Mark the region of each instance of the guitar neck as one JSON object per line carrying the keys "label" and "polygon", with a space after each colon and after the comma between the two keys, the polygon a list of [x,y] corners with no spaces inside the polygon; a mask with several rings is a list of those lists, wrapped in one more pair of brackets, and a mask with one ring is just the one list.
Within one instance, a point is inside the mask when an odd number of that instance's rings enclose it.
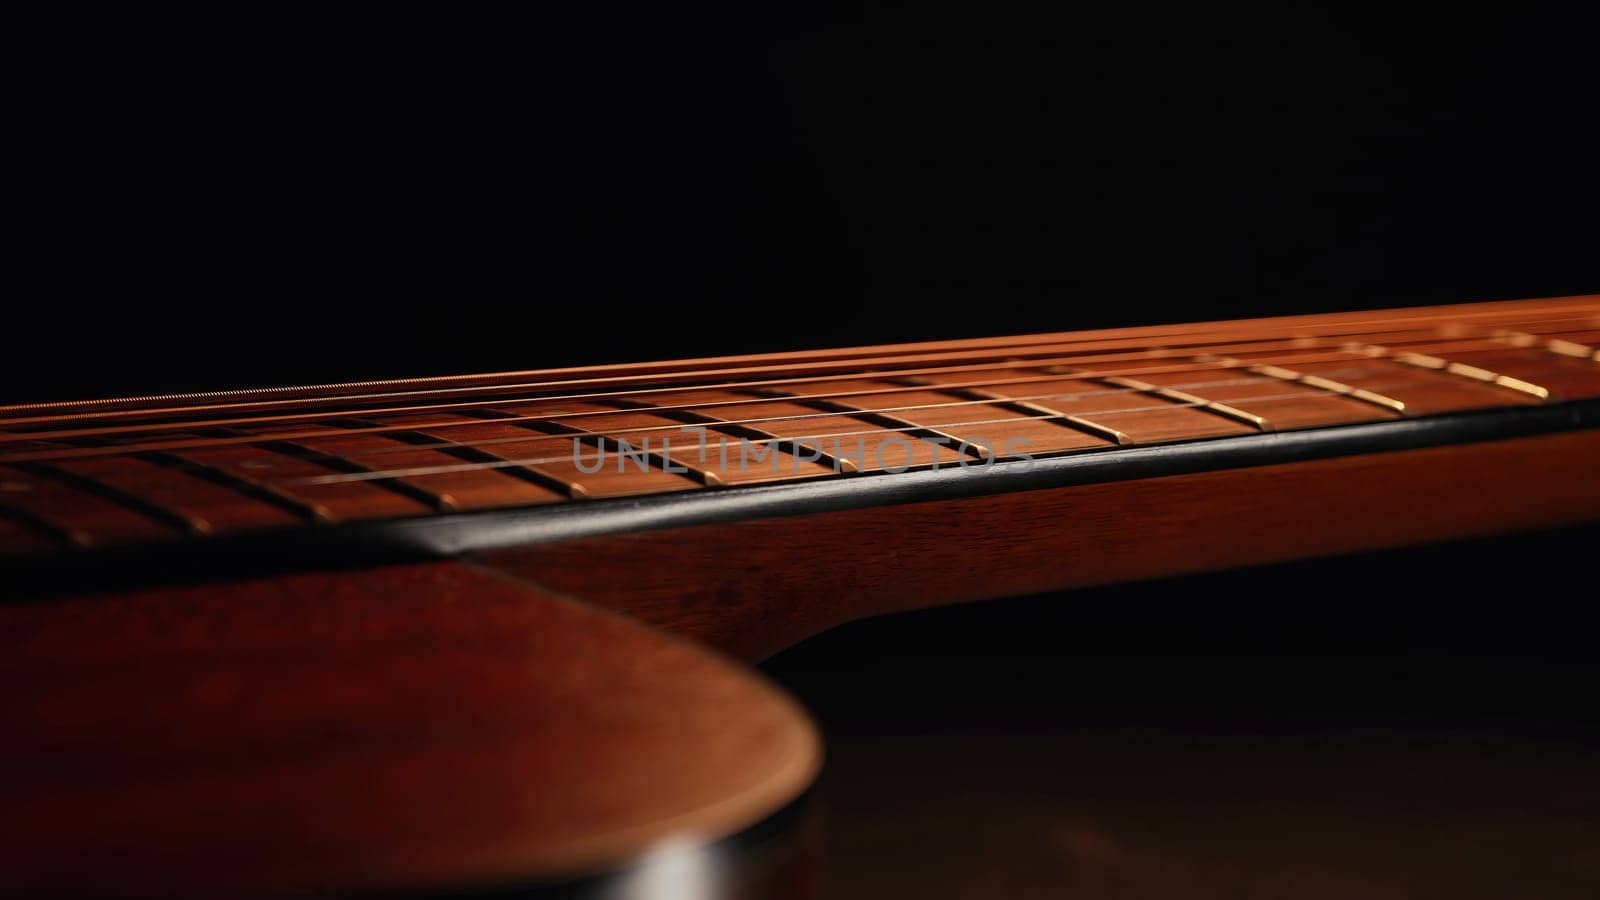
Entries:
{"label": "guitar neck", "polygon": [[1567,430],[1591,424],[1600,380],[1600,296],[1551,299],[955,341],[398,381],[0,407],[0,554],[32,560],[140,548],[265,547],[289,535],[297,546],[419,548],[430,552],[496,549],[556,539],[835,508],[1008,492],[1044,485],[1145,477],[1159,457],[1174,472],[1264,465],[1309,455],[1331,457]]}

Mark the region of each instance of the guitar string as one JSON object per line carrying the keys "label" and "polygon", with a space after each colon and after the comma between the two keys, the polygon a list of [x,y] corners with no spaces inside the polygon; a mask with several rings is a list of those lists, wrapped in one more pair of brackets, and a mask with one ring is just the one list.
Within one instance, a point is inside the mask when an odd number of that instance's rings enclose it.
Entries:
{"label": "guitar string", "polygon": [[[575,448],[573,454],[555,457],[540,457],[499,460],[491,462],[398,468],[365,472],[303,477],[270,481],[274,486],[323,485],[400,478],[411,478],[505,468],[584,461]],[[936,426],[915,425],[834,433],[816,436],[811,439],[818,444],[846,437],[862,437],[927,430],[931,427],[943,430],[959,427],[1006,424],[1034,421],[1049,421],[1072,418],[1077,414],[1058,414],[1009,417],[940,424]],[[1200,408],[1210,401],[1193,401],[1095,411],[1085,414],[1099,417],[1184,408]],[[1324,391],[1296,391],[1242,398],[1229,402],[1261,402],[1317,396],[1333,396]],[[1105,445],[1054,451],[1040,451],[1031,455],[1040,456],[1057,453],[1112,449],[1117,445],[1108,441]],[[799,438],[768,438],[747,442],[752,445],[781,441],[793,443]],[[580,435],[554,435],[564,439],[580,438]],[[725,441],[718,441],[718,447],[734,446]],[[597,456],[603,463],[604,451]]]}
{"label": "guitar string", "polygon": [[[59,438],[112,436],[152,432],[187,431],[233,425],[270,425],[331,419],[412,413],[446,409],[477,409],[521,404],[626,400],[641,396],[763,388],[792,382],[763,380],[746,382],[681,385],[637,391],[584,393],[571,395],[518,397],[459,403],[373,409],[355,408],[287,416],[144,423],[100,428],[76,428],[57,431],[23,431],[0,433],[0,443]],[[887,379],[956,372],[1011,371],[1089,363],[1146,363],[1146,368],[1110,371],[1095,374],[1152,374],[1204,371],[1211,367],[1184,362],[1202,355],[1156,348],[1127,354],[1021,360],[910,370],[870,370],[809,379],[805,383]],[[1054,380],[1060,375],[1040,374],[1023,377],[947,383],[948,387],[981,387]],[[697,401],[649,407],[658,412],[748,404],[759,400],[742,398],[722,401]],[[815,400],[904,391],[899,386],[810,394],[793,394],[794,399]],[[617,409],[554,411],[542,415],[573,417],[615,414]],[[1250,362],[1264,364],[1305,360],[1301,357],[1270,357]],[[1238,354],[1269,351],[1238,349],[1242,344],[1212,348]],[[1304,348],[1299,349],[1334,352],[1335,348]],[[526,416],[522,419],[537,419],[543,416]]]}
{"label": "guitar string", "polygon": [[[339,452],[340,458],[355,461],[402,452],[447,448],[467,449],[510,443],[533,443],[568,439],[577,436],[606,437],[653,432],[682,433],[685,425],[702,426],[712,431],[722,428],[811,419],[834,418],[945,408],[1146,393],[1146,389],[1118,387],[1087,391],[1000,397],[887,407],[850,409],[700,422],[679,422],[591,432],[545,433],[529,431],[519,436],[466,442],[439,439],[425,443],[397,443],[391,447]],[[163,451],[276,441],[304,440],[307,436],[293,432],[240,435],[225,439],[194,439],[142,445],[96,445],[63,450],[54,456],[27,454],[0,456],[0,463],[14,461],[36,462],[94,456],[118,456],[141,452]],[[413,425],[379,430],[363,428],[339,429],[310,433],[310,437],[337,437],[397,431],[437,430],[425,426]],[[1160,385],[1163,390],[1251,384],[1272,379],[1259,377]],[[559,425],[566,418],[517,417],[450,422],[457,427],[513,424],[520,420],[554,421]],[[946,393],[941,385],[896,387],[896,392]],[[794,403],[803,398],[777,396],[749,398],[756,403]],[[1352,368],[1322,372],[1323,377],[1346,376],[1372,370]],[[649,414],[655,409],[619,409],[607,411],[610,415]],[[1055,375],[1046,380],[1079,380],[1066,375]],[[1099,410],[1071,414],[1083,417],[1100,414]],[[943,428],[938,423],[918,427]],[[1323,396],[1339,396],[1322,390]]]}
{"label": "guitar string", "polygon": [[[137,452],[198,448],[253,443],[265,440],[287,440],[456,428],[489,423],[538,422],[604,414],[613,416],[629,412],[652,413],[676,409],[695,410],[715,405],[715,401],[698,401],[671,407],[644,407],[631,410],[625,408],[567,413],[549,410],[538,414],[487,419],[450,420],[433,423],[411,423],[355,428],[165,440],[141,444],[108,444],[89,447],[55,448],[0,455],[0,462],[41,461],[89,456],[120,455]],[[1065,380],[1088,380],[1116,376],[1225,371],[1286,363],[1352,362],[1351,355],[1367,356],[1345,348],[1326,352],[1227,362],[1094,370],[1065,374],[1043,374],[1026,378],[943,383],[920,387],[947,391],[1009,383],[1034,383]],[[848,391],[834,394],[741,398],[741,404],[813,400],[852,396]],[[898,385],[859,393],[902,393],[918,387]],[[97,434],[91,430],[63,432],[59,436],[70,439]],[[187,422],[179,428],[161,428],[166,433],[197,430],[199,426]],[[342,411],[338,418],[359,418],[372,412]],[[12,440],[41,439],[43,434],[9,435]],[[1196,386],[1198,382],[1163,385],[1173,389]],[[1437,349],[1448,344],[1432,344],[1422,349]],[[885,373],[885,377],[893,378],[896,373]],[[871,380],[864,374],[855,378]],[[1134,394],[1139,389],[1125,389]]]}
{"label": "guitar string", "polygon": [[[1150,392],[1144,388],[1110,387],[1100,390],[983,398],[884,407],[861,407],[739,419],[680,422],[588,432],[554,433],[526,432],[519,436],[467,441],[441,439],[436,442],[410,444],[341,453],[343,457],[354,460],[439,448],[474,448],[504,444],[522,444],[569,440],[575,437],[613,438],[617,436],[654,433],[681,434],[687,428],[704,428],[710,433],[724,428],[832,418],[847,418],[937,409],[1057,400],[1073,400]],[[1272,382],[1271,377],[1252,377],[1154,386],[1160,389],[1179,390],[1237,386]],[[901,386],[897,391],[907,393],[950,393],[937,385]],[[1318,373],[1324,377],[1337,378],[1372,372],[1368,369],[1351,368]],[[758,403],[798,405],[799,398],[774,396],[751,398]],[[1125,410],[1086,410],[1064,414],[1086,419],[1093,416],[1121,413]],[[610,410],[610,415],[651,414],[654,409]],[[516,421],[511,419],[484,419],[462,424],[497,425]],[[945,423],[925,423],[916,427],[926,429],[944,429]],[[1204,402],[1231,404],[1262,397]],[[773,435],[762,440],[788,441],[794,439],[779,435]],[[361,434],[361,430],[349,429],[334,434]],[[1064,375],[1057,375],[1054,380],[1078,380]],[[1156,408],[1174,408],[1181,405],[1175,402]],[[1321,396],[1339,397],[1327,391],[1320,391]],[[562,424],[566,417],[558,417],[555,424]]]}
{"label": "guitar string", "polygon": [[[1584,315],[1593,316],[1597,298],[1592,295],[1490,304],[1484,309],[1457,306],[1371,311],[1372,319],[1355,319],[1361,313],[1304,315],[1257,320],[1214,321],[1182,325],[1141,326],[1084,332],[1059,332],[1047,334],[789,352],[782,354],[754,355],[573,368],[560,370],[535,370],[369,381],[341,384],[284,387],[0,406],[0,416],[31,410],[89,408],[96,406],[213,399],[243,395],[263,395],[428,383],[434,384],[534,376],[542,374],[608,371],[625,368],[640,370],[669,365],[703,365],[776,358],[795,360],[821,358],[849,359],[859,354],[929,352],[939,348],[1028,346],[1070,340],[1080,342],[1125,337],[1147,340],[1152,338],[1165,339],[1211,333],[1237,333],[1266,328],[1322,328],[1324,336],[1379,325],[1392,328],[1411,323],[1436,323],[1455,324],[1530,316],[1589,310]],[[109,415],[160,412],[143,408],[109,413]],[[223,403],[208,408],[243,405]],[[352,399],[320,397],[310,400]]]}
{"label": "guitar string", "polygon": [[[438,407],[459,408],[468,404],[442,404],[428,407],[404,407],[392,410],[345,410],[297,416],[192,422],[165,422],[95,429],[75,429],[52,432],[16,432],[0,434],[0,443],[154,432],[192,431],[226,425],[256,425],[333,418],[346,418],[421,411]],[[1194,356],[1162,348],[1089,360],[1082,357],[1028,361],[1021,365],[987,364],[920,370],[890,370],[883,372],[860,372],[812,380],[870,380],[876,377],[893,378],[916,374],[958,371],[978,371],[1009,368],[1035,368],[1072,362],[1099,361],[1154,362],[1165,358]],[[761,381],[744,385],[722,384],[693,387],[678,386],[655,390],[622,392],[618,394],[582,394],[564,398],[503,399],[469,404],[474,408],[530,402],[555,402],[561,399],[580,400],[608,399],[614,396],[626,397],[664,392],[681,393],[697,390],[716,390],[739,386],[764,387],[777,382]],[[300,437],[335,436],[343,434],[455,427],[476,423],[470,420],[377,427],[370,429],[337,429],[299,434]],[[1080,375],[1087,378],[1108,376],[1205,371],[1231,367],[1214,364],[1198,367],[1191,365],[1167,366],[1085,372]],[[700,401],[639,409],[642,412],[661,412],[763,402],[763,397],[725,401]],[[1247,360],[1242,364],[1263,365],[1290,362],[1320,362],[1337,361],[1348,356],[1350,351],[1326,348],[1328,352],[1346,356],[1286,356]],[[946,389],[1047,381],[1067,376],[1057,375],[949,383],[939,386]],[[616,414],[625,410],[606,410],[554,412],[500,419],[506,422],[518,420],[539,421],[559,415],[565,418]],[[793,400],[826,399],[903,391],[908,388],[898,387],[793,396]],[[1453,341],[1448,340],[1417,349],[1448,350],[1491,342],[1491,338],[1472,337]],[[1419,338],[1414,341],[1388,341],[1390,347],[1408,346],[1429,338]],[[126,445],[126,453],[140,449],[161,449],[153,445]],[[46,459],[45,450],[28,454],[29,459]],[[21,454],[0,456],[0,461],[19,459]],[[1494,344],[1481,350],[1513,349]],[[1252,352],[1231,347],[1222,347],[1232,353]],[[219,437],[221,443],[247,442]],[[1295,339],[1301,344],[1319,339]],[[187,441],[183,446],[205,446]],[[1282,343],[1277,340],[1252,343]],[[1129,357],[1149,357],[1141,361]],[[1168,385],[1179,389],[1184,385]]]}
{"label": "guitar string", "polygon": [[[130,434],[134,432],[188,430],[210,428],[231,424],[281,423],[285,421],[306,421],[329,418],[344,418],[348,410],[333,410],[333,412],[306,413],[290,416],[249,416],[227,420],[183,421],[179,423],[147,423],[96,429],[74,428],[67,432],[14,432],[10,434],[0,433],[0,442],[19,440],[37,440],[73,434],[80,436],[100,436],[104,434]],[[497,399],[453,404],[412,405],[408,407],[394,407],[383,410],[365,410],[364,415],[384,415],[397,412],[416,412],[433,408],[461,408],[511,404],[530,400],[587,399],[603,399],[615,396],[626,397],[665,391],[672,391],[674,387],[615,392],[589,392],[563,397],[527,397],[523,399],[501,397]],[[1150,359],[1168,359],[1175,356],[1187,356],[1177,349],[1155,349],[1155,351],[1133,351],[1122,354],[1104,354],[1086,359],[1032,360],[1037,366],[1049,362],[1123,362],[1139,357]],[[753,383],[717,384],[722,388],[760,384],[796,383],[802,381],[848,380],[863,375],[877,375],[877,373],[853,372],[807,380],[766,380]],[[1307,340],[1315,342],[1315,338],[1303,338],[1297,341],[1254,341],[1258,346],[1254,352],[1265,352],[1258,344],[1288,343],[1304,345]],[[980,365],[961,367],[944,367],[944,370],[983,370],[987,368],[1002,368],[1003,365]],[[1249,344],[1239,344],[1231,351],[1238,352],[1249,351]],[[1389,340],[1390,344],[1414,342]],[[892,370],[906,376],[906,370]],[[934,370],[914,370],[914,372],[934,372]],[[1274,360],[1261,360],[1261,362],[1274,362]],[[706,389],[715,389],[714,385]]]}
{"label": "guitar string", "polygon": [[[0,461],[43,461],[84,456],[119,455],[144,451],[179,449],[258,442],[262,440],[279,440],[347,436],[353,434],[433,430],[494,422],[539,421],[588,415],[616,415],[626,413],[629,409],[608,409],[582,413],[561,414],[549,411],[538,415],[483,419],[454,420],[435,423],[414,423],[363,428],[341,428],[318,431],[181,439],[142,444],[109,444],[90,447],[56,448],[0,456]],[[1005,380],[1011,382],[1034,382],[1107,377],[1120,375],[1202,371],[1216,372],[1282,362],[1326,362],[1349,361],[1351,350],[1341,350],[1329,355],[1322,354],[1216,363],[1200,368],[1188,366],[1106,370]],[[834,395],[795,395],[791,397],[753,397],[737,401],[741,404],[815,399],[849,395],[842,393]],[[997,381],[927,385],[924,389],[950,390],[1001,383]],[[917,387],[898,385],[893,387],[873,390],[869,393],[904,393]],[[701,401],[682,405],[687,409],[702,408],[716,403]],[[1192,381],[1161,386],[1176,389],[1203,384]],[[652,413],[677,407],[644,407],[632,411]],[[341,418],[360,416],[360,411],[346,411]],[[85,432],[69,432],[64,436],[79,437]],[[995,402],[1021,398],[996,398]],[[18,435],[22,440],[36,435]]]}
{"label": "guitar string", "polygon": [[[56,416],[48,416],[0,421],[0,425],[23,426],[51,421],[89,421],[109,417],[134,417],[147,419],[151,416],[167,413],[174,414],[191,414],[209,409],[219,409],[229,407],[225,405],[214,407],[187,407],[175,410],[120,410],[110,412]],[[283,402],[271,401],[258,404],[233,404],[231,408],[239,408],[245,406],[261,406],[265,407],[282,406],[287,402],[291,402],[296,405],[318,404],[323,405],[344,401],[366,401],[387,396],[403,396],[398,394],[389,395],[356,395],[344,397],[323,397]],[[1103,347],[1102,350],[1118,349],[1128,351],[1135,351],[1149,345],[1148,339],[1129,339],[1120,347]],[[1319,337],[1301,336],[1277,336],[1256,339],[1254,343],[1269,343],[1278,341],[1313,340]],[[1524,329],[1544,330],[1548,329],[1552,320],[1545,319],[1538,322],[1522,323]],[[523,387],[536,387],[540,385],[490,385],[478,390],[489,390],[500,391]],[[431,391],[417,391],[403,395],[422,397],[435,396],[449,392]],[[792,382],[800,382],[813,379],[799,378],[781,379],[762,379],[773,383]],[[1573,318],[1567,321],[1581,321],[1593,324],[1600,321],[1592,316]],[[686,376],[693,375],[722,374],[717,372],[689,372],[678,373]],[[583,382],[564,381],[548,383],[552,386],[579,384]],[[612,381],[636,381],[634,376],[606,379]],[[1238,341],[1242,339],[1238,334],[1230,334],[1224,339]],[[1342,336],[1353,337],[1361,333],[1346,330]],[[1440,339],[1450,339],[1450,334],[1439,334]],[[1321,335],[1320,339],[1329,340],[1329,335]],[[1074,343],[1097,343],[1091,340]],[[1379,332],[1380,336],[1394,333]],[[1206,346],[1203,344],[1193,344],[1192,346]],[[591,394],[597,393],[591,390],[585,392]],[[1520,324],[1514,322],[1498,324]],[[497,402],[495,399],[483,402]],[[837,366],[838,362],[829,364]],[[851,373],[845,372],[844,377]],[[1108,343],[1100,340],[1098,343]],[[972,354],[965,354],[970,358]],[[1456,325],[1460,323],[1449,323]]]}
{"label": "guitar string", "polygon": [[[15,427],[55,421],[70,421],[83,422],[108,418],[149,417],[153,415],[171,414],[180,415],[219,409],[240,409],[253,406],[276,407],[287,405],[327,405],[337,403],[363,402],[386,398],[407,396],[430,397],[456,393],[525,390],[541,387],[557,387],[599,382],[637,381],[641,376],[656,379],[715,375],[762,370],[794,371],[793,366],[772,365],[753,369],[655,374],[646,376],[630,375],[602,379],[572,380],[516,385],[499,384],[447,390],[323,397],[284,401],[263,401],[259,403],[224,404],[207,407],[186,407],[167,410],[131,409],[69,415],[41,416],[0,420],[0,426]],[[1386,325],[1390,331],[1342,331],[1335,335],[1288,335],[1241,340],[1236,332],[1217,333],[1218,339],[1204,342],[1180,344],[1173,348],[1214,346],[1218,343],[1269,343],[1299,340],[1327,340],[1333,337],[1353,338],[1361,334],[1386,334],[1395,333],[1393,323],[1379,323]],[[1558,318],[1542,318],[1524,322],[1512,321],[1494,323],[1503,331],[1506,326],[1518,325],[1523,330],[1549,328],[1553,322],[1567,321],[1592,323],[1600,321],[1592,312],[1577,316]],[[826,379],[818,378],[795,377],[782,379],[761,379],[765,384],[798,383]],[[1120,349],[1133,351],[1149,341],[1143,338],[1126,338],[1128,346]],[[1430,333],[1441,339],[1450,339],[1449,335],[1436,333],[1448,326],[1462,327],[1460,322],[1447,321]],[[963,354],[963,358],[970,358],[984,353],[1003,354],[1007,349],[1003,347],[992,350],[976,351]],[[1105,339],[1085,338],[1063,346],[1087,343],[1106,343]],[[830,361],[821,365],[836,367],[845,365],[845,361]],[[831,377],[844,378],[857,373],[844,372]],[[874,360],[849,360],[855,364],[867,364]],[[511,402],[503,399],[480,401],[484,403]],[[916,357],[905,357],[891,362],[905,362]],[[933,359],[949,359],[950,355],[936,355]],[[592,390],[583,392],[594,397],[598,392]],[[648,391],[634,390],[621,393],[640,393]],[[464,406],[473,401],[455,405]],[[297,416],[284,416],[280,418],[294,418]]]}

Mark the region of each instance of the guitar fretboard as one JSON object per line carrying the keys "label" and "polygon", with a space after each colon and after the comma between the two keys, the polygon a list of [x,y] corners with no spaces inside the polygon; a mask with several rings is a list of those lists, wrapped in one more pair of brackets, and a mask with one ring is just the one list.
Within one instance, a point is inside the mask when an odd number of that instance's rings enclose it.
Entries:
{"label": "guitar fretboard", "polygon": [[1116,452],[1118,448],[1566,402],[1600,395],[1600,297],[1575,298],[1146,328],[365,384],[0,408],[0,556],[316,526],[329,523],[580,502],[832,478],[887,477],[912,469],[985,466],[1065,454]]}

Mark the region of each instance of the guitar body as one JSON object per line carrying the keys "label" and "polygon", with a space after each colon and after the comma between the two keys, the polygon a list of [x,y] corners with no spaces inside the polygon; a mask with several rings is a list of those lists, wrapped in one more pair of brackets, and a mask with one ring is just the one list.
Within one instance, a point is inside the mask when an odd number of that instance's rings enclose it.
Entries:
{"label": "guitar body", "polygon": [[[0,666],[5,670],[2,886],[28,896],[404,895],[535,890],[694,897],[802,895],[807,888],[804,799],[822,764],[821,741],[803,711],[746,665],[845,621],[924,607],[1600,520],[1600,298],[1576,298],[237,393],[0,408],[0,541],[9,602],[0,607]],[[760,451],[756,467],[716,459],[730,448]]]}
{"label": "guitar body", "polygon": [[[645,850],[672,838],[738,835],[796,803],[820,766],[819,740],[801,711],[783,695],[722,657],[623,618],[455,561],[350,572],[318,572],[4,607],[7,765],[2,782],[7,826],[0,860],[7,890],[31,896],[281,896],[311,892],[400,893],[526,888],[637,866]],[[767,872],[733,868],[717,876],[756,881]]]}
{"label": "guitar body", "polygon": [[[483,563],[754,661],[807,637],[854,619],[980,599],[992,599],[1582,523],[1600,515],[1600,430],[1569,434],[1055,488],[1034,491],[588,538],[483,554]],[[629,583],[632,565],[654,573],[647,584]],[[1485,498],[1510,496],[1518,502],[1502,505]]]}

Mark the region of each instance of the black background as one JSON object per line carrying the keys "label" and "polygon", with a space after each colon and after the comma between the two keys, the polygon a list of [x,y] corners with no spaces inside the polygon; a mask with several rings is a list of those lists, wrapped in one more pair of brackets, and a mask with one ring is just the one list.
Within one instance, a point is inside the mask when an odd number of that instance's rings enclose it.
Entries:
{"label": "black background", "polygon": [[[1594,32],[1558,4],[1416,6],[1289,3],[1258,7],[753,4],[715,8],[466,14],[88,16],[31,29],[8,109],[9,278],[0,397],[11,401],[420,375],[1597,291]],[[1178,896],[1313,895],[1273,878],[1305,865],[1359,879],[1343,896],[1412,896],[1447,884],[1454,896],[1589,895],[1600,861],[1549,855],[1565,841],[1600,847],[1591,689],[1597,675],[1572,559],[1596,538],[1593,528],[929,612],[848,627],[784,653],[766,668],[816,710],[830,738],[833,881],[837,896],[1057,896],[1061,884]],[[1097,883],[1093,861],[1062,870],[1050,815],[1112,824],[1136,861]],[[1236,845],[1219,849],[1204,824],[1151,850],[1144,831],[1176,817],[1238,824]],[[1118,793],[1083,804],[1094,785],[1142,784],[1165,796],[1123,816]],[[1376,823],[1396,823],[1364,863],[1338,849]],[[1563,823],[1507,836],[1506,809]],[[1252,800],[1258,819],[1216,801],[1216,789]],[[1438,837],[1459,823],[1483,841]]]}
{"label": "black background", "polygon": [[823,872],[828,900],[1113,897],[1206,900],[1235,897],[1418,898],[1588,900],[1600,890],[1600,722],[1593,698],[1599,678],[1590,595],[1578,573],[1585,549],[1600,545],[1600,524],[1592,526],[938,609],[857,622],[813,638],[770,659],[762,668],[808,704],[826,734],[829,756],[818,798],[825,815]]}
{"label": "black background", "polygon": [[1292,4],[1246,7],[757,4],[488,16],[82,16],[28,30],[7,116],[12,233],[3,397],[20,400],[498,370],[708,354],[1595,291],[1595,73],[1588,28],[1553,5],[1418,7]]}

